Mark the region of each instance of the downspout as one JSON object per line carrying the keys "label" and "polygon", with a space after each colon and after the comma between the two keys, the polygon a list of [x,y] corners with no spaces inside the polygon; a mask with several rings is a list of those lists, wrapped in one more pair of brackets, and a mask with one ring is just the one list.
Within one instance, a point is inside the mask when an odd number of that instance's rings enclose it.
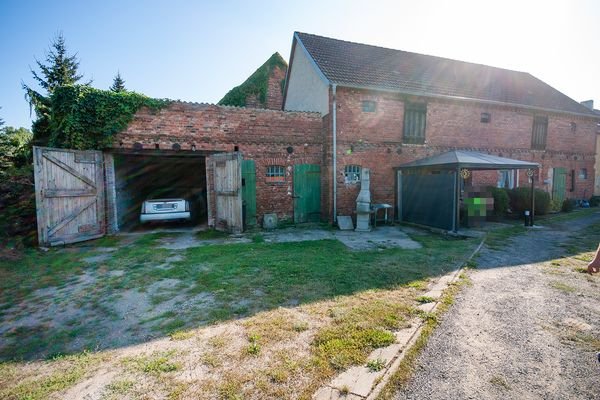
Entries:
{"label": "downspout", "polygon": [[337,126],[336,115],[337,113],[336,84],[332,84],[333,107],[332,116],[332,133],[333,141],[332,145],[333,149],[333,189],[333,219],[334,225],[337,221],[337,155],[337,135],[336,130]]}

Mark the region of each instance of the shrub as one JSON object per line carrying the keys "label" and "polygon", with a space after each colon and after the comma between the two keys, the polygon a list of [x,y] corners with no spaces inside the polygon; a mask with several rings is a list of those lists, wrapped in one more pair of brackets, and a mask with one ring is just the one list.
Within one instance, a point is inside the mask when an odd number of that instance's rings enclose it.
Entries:
{"label": "shrub", "polygon": [[506,189],[489,186],[487,189],[491,194],[494,200],[494,215],[499,216],[505,215],[508,210],[509,206],[509,196]]}
{"label": "shrub", "polygon": [[575,207],[575,200],[571,199],[565,199],[562,204],[561,211],[564,212],[571,212]]}
{"label": "shrub", "polygon": [[562,204],[559,200],[555,199],[551,199],[550,204],[550,211],[554,212],[558,212],[561,211],[562,207]]}
{"label": "shrub", "polygon": [[600,206],[600,196],[592,196],[589,201],[590,207],[595,207]]}
{"label": "shrub", "polygon": [[[519,188],[513,189],[508,192],[510,202],[510,206],[514,213],[515,212],[521,214],[526,210],[530,210],[530,197],[531,189],[527,187],[521,187]],[[540,189],[535,189],[535,213],[538,215],[542,215],[547,214],[550,208],[550,195],[546,192]]]}

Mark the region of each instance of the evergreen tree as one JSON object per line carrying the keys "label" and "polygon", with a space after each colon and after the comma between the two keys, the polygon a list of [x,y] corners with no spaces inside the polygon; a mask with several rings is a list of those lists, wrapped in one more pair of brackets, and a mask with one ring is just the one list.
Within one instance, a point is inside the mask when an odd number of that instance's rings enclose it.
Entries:
{"label": "evergreen tree", "polygon": [[122,78],[119,71],[118,71],[116,76],[114,78],[112,86],[111,85],[110,90],[117,93],[126,91],[125,84],[125,82]]}
{"label": "evergreen tree", "polygon": [[[22,82],[22,86],[25,91],[25,98],[29,101],[30,107],[34,109],[37,117],[32,126],[32,130],[34,135],[35,144],[46,145],[50,134],[49,122],[50,114],[50,97],[55,89],[63,85],[70,85],[75,84],[81,80],[82,75],[78,74],[79,62],[77,58],[77,54],[69,55],[66,46],[64,36],[60,32],[52,42],[44,63],[36,59],[36,63],[39,69],[39,73],[32,69],[31,70],[34,79],[38,84],[47,93],[41,93]],[[89,85],[91,81],[85,84]]]}

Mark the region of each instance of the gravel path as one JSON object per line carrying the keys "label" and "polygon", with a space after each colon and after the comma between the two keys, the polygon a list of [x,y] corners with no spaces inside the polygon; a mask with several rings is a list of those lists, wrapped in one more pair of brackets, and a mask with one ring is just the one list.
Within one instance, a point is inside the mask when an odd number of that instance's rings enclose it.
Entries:
{"label": "gravel path", "polygon": [[514,240],[502,251],[483,250],[477,260],[478,269],[470,274],[473,285],[463,289],[453,306],[444,317],[418,361],[415,373],[408,386],[396,394],[396,399],[600,399],[600,367],[596,353],[600,337],[600,277],[594,277],[575,271],[572,267],[551,265],[550,260],[561,257],[565,251],[558,245],[567,241],[574,232],[592,223],[600,223],[600,213],[595,213],[590,217],[566,224],[560,228],[532,230]]}

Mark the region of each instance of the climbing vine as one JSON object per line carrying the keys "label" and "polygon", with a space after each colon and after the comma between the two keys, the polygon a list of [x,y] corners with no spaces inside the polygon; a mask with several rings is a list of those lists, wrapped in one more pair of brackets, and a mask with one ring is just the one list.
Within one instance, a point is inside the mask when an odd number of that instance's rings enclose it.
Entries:
{"label": "climbing vine", "polygon": [[69,85],[56,88],[50,98],[49,126],[50,130],[49,146],[78,149],[101,149],[111,145],[115,134],[124,130],[132,120],[135,113],[144,106],[157,111],[172,102],[164,99],[154,99],[131,91],[117,92],[96,89],[85,85]]}
{"label": "climbing vine", "polygon": [[[256,96],[261,104],[265,105],[267,96],[269,78],[274,68],[278,67],[283,70],[287,70],[287,64],[279,53],[275,53],[244,82],[230,91],[217,103],[220,105],[225,105],[242,107],[246,106],[246,101],[249,96]],[[280,88],[283,92],[283,81]]]}

